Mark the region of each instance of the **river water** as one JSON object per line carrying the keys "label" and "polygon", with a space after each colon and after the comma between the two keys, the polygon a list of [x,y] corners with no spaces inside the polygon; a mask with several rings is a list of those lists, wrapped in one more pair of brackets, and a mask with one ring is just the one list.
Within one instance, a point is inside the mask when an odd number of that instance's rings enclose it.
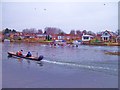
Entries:
{"label": "river water", "polygon": [[[42,45],[38,43],[17,43],[3,42],[5,43],[0,43],[0,46],[2,46],[2,87],[5,88],[117,88],[118,86],[118,56],[114,55],[108,55],[103,52],[108,51],[118,51],[118,47],[116,46],[91,46],[81,45],[77,47],[67,47],[69,46],[64,47],[62,46],[52,47],[48,45]],[[12,51],[16,52],[22,49],[24,54],[25,54],[29,51],[31,51],[34,56],[44,55],[44,59],[40,62],[34,61],[18,58],[8,58],[7,51]]]}

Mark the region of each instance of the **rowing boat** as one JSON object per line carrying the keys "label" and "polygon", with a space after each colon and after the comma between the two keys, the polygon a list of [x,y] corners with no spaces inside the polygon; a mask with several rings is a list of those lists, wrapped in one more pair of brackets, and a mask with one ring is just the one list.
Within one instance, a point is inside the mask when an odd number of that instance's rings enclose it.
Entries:
{"label": "rowing boat", "polygon": [[40,61],[44,58],[43,57],[41,54],[39,57],[30,56],[32,57],[26,57],[26,55],[18,56],[20,55],[18,55],[14,52],[8,52],[8,56],[10,57],[14,56],[27,59],[38,61]]}

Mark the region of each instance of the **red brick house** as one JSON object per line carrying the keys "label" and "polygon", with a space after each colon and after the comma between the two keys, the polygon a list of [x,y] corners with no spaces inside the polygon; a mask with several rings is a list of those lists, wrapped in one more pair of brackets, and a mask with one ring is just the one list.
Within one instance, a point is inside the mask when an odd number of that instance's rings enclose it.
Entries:
{"label": "red brick house", "polygon": [[41,34],[37,33],[36,36],[37,39],[40,40],[46,40],[46,35],[45,34]]}
{"label": "red brick house", "polygon": [[52,34],[52,39],[55,40],[67,40],[65,41],[74,40],[81,40],[81,37],[78,35],[65,34],[54,34],[53,36]]}

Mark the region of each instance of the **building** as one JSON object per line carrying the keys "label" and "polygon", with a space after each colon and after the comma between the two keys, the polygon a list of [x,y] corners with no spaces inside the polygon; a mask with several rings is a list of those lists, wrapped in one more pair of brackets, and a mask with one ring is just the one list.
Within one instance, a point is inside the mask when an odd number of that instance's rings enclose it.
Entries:
{"label": "building", "polygon": [[116,38],[116,42],[119,43],[120,43],[120,36],[119,34]]}
{"label": "building", "polygon": [[90,35],[84,35],[83,33],[82,38],[83,43],[84,42],[88,42],[94,38],[94,36]]}
{"label": "building", "polygon": [[0,41],[2,41],[3,37],[3,35],[1,31],[0,33]]}
{"label": "building", "polygon": [[73,40],[81,40],[81,37],[77,35],[65,34],[54,34],[53,36],[52,34],[52,39],[55,40],[64,40],[68,41]]}
{"label": "building", "polygon": [[40,40],[46,40],[46,35],[44,34],[38,34],[40,33],[36,34],[36,37]]}
{"label": "building", "polygon": [[101,36],[101,40],[104,42],[116,42],[116,34],[112,32],[106,30],[106,31],[103,32]]}

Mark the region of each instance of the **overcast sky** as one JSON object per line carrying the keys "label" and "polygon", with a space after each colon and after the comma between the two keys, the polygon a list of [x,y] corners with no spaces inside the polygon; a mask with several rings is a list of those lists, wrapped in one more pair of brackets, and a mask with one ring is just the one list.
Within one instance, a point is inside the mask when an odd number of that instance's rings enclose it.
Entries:
{"label": "overcast sky", "polygon": [[115,31],[118,29],[118,3],[116,2],[3,2],[2,5],[2,29],[7,28],[15,29],[19,31],[21,31],[26,28],[30,28],[43,29],[46,27],[56,27],[62,29],[64,32],[69,33],[72,29],[79,30],[84,30],[96,32],[102,31],[106,30]]}

